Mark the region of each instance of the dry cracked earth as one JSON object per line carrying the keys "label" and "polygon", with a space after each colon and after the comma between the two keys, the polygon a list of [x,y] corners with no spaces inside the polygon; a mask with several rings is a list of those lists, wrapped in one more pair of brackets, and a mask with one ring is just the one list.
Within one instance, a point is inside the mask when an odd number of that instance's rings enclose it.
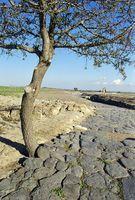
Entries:
{"label": "dry cracked earth", "polygon": [[4,200],[69,200],[134,200],[135,198],[135,120],[135,111],[97,103],[93,103],[97,110],[97,114],[95,116],[89,117],[82,124],[89,129],[84,132],[79,131],[60,135],[56,137],[50,142],[39,146],[37,152],[38,158],[24,158],[20,160],[22,167],[21,167],[7,178],[1,180],[0,185],[0,198]]}

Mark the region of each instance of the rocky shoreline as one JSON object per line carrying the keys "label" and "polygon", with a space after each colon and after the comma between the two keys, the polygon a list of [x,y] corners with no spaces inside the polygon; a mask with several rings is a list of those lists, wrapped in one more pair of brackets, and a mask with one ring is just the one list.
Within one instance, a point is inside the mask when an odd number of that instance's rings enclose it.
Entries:
{"label": "rocky shoreline", "polygon": [[58,199],[67,200],[67,199],[74,200],[131,200],[135,199],[135,193],[134,189],[135,179],[135,115],[134,111],[107,105],[94,103],[97,109],[97,115],[88,118],[83,122],[83,126],[88,127],[87,131],[72,132],[55,137],[51,142],[39,146],[37,153],[38,158],[25,158],[19,161],[22,163],[22,167],[5,179],[1,180],[0,185],[0,196],[2,200],[15,200],[19,199],[26,200],[60,200]]}
{"label": "rocky shoreline", "polygon": [[130,109],[135,110],[135,98],[126,98],[118,96],[116,96],[109,94],[104,95],[100,94],[94,94],[94,95],[86,93],[83,93],[82,96],[84,98],[90,100],[94,102],[97,102],[106,104],[120,107]]}

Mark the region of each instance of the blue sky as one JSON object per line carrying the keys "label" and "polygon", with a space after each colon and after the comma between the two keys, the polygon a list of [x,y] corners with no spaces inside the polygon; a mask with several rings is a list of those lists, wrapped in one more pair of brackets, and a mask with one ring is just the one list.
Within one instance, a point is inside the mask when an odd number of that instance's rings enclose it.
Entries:
{"label": "blue sky", "polygon": [[[122,91],[128,91],[135,92],[135,68],[130,66],[126,69],[127,77],[126,81],[122,81],[122,76],[112,67],[107,65],[101,68],[93,68],[92,61],[88,61],[87,70],[85,68],[85,57],[81,58],[69,51],[65,50],[57,50],[56,52],[51,66],[44,78],[42,86],[59,88],[72,89],[77,86],[80,89],[84,89],[99,90],[105,87],[109,90]],[[23,86],[27,85],[30,81],[32,74],[33,70],[37,63],[37,59],[35,55],[30,55],[24,60],[22,60],[22,56],[20,54],[16,54],[15,56],[9,57],[5,55],[0,55],[0,85],[15,86]]]}

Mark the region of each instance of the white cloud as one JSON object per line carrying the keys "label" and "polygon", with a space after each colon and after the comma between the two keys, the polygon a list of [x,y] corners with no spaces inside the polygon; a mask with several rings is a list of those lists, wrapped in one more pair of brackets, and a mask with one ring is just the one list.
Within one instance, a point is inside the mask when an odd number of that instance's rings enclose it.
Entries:
{"label": "white cloud", "polygon": [[120,79],[116,79],[115,81],[114,79],[112,83],[115,85],[122,85],[123,83],[124,82]]}

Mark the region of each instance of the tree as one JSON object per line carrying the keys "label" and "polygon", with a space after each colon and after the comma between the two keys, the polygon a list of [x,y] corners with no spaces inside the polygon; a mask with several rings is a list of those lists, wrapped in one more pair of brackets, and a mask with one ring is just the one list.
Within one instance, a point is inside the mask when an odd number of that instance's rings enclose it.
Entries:
{"label": "tree", "polygon": [[115,68],[119,70],[122,75],[125,76],[124,67],[132,62],[131,55],[134,51],[134,41],[133,37],[135,24],[135,18],[134,14],[135,4],[135,0],[94,0],[96,1],[88,0],[12,0],[1,0],[0,7],[0,45],[1,53],[13,54],[16,51],[21,51],[25,57],[28,53],[35,54],[39,59],[37,66],[34,70],[31,82],[25,89],[22,99],[21,110],[20,114],[22,131],[25,144],[28,150],[30,156],[34,156],[37,146],[36,141],[33,135],[32,114],[35,100],[39,92],[43,78],[51,63],[56,48],[66,48],[76,53],[81,56],[84,56],[93,60],[94,61],[94,65],[99,67],[103,64],[112,64]]}

